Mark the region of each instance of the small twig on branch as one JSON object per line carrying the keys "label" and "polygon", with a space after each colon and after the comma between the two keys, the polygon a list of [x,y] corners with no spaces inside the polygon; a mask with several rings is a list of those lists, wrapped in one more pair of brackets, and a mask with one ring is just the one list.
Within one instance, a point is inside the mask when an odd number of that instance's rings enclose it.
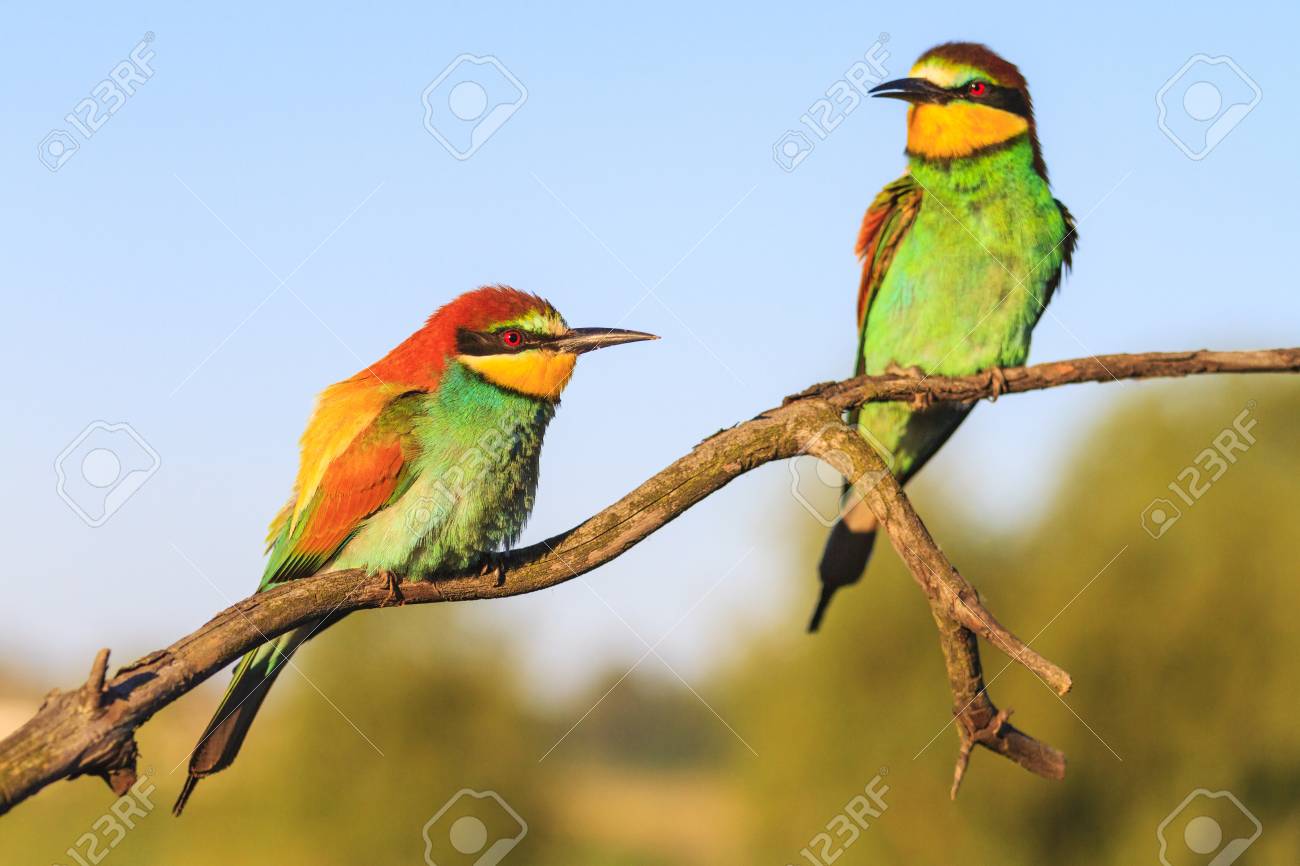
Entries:
{"label": "small twig on branch", "polygon": [[[1000,736],[1004,726],[1011,715],[1011,711],[1004,709],[998,711],[987,725],[976,728],[964,717],[959,717],[959,729],[960,742],[958,758],[954,770],[954,776],[949,798],[955,799],[969,765],[970,756],[976,744],[983,744],[995,748]],[[1061,767],[1063,773],[1063,759]],[[1059,752],[1054,754],[1060,756]]]}
{"label": "small twig on branch", "polygon": [[842,411],[865,402],[910,400],[920,394],[934,401],[969,402],[1000,393],[1014,393],[1086,381],[1182,376],[1205,373],[1300,372],[1300,348],[1249,352],[1196,352],[1101,356],[1005,370],[999,375],[919,378],[889,375],[814,386],[751,420],[715,434],[617,502],[571,530],[503,558],[508,580],[499,583],[496,573],[476,572],[404,582],[397,593],[386,575],[369,575],[357,570],[329,572],[288,584],[237,602],[191,634],[107,676],[108,650],[98,653],[87,683],[72,692],[52,691],[32,719],[0,743],[0,815],[56,780],[90,774],[102,776],[118,794],[131,785],[137,752],[133,732],[159,710],[265,640],[323,615],[385,606],[513,596],[558,585],[610,561],[735,478],[764,463],[810,452],[842,466],[883,526],[929,602],[943,653],[961,742],[952,793],[961,783],[974,745],[981,745],[1044,777],[1063,778],[1064,755],[1011,726],[987,697],[975,635],[981,636],[1063,694],[1070,686],[1069,674],[1028,647],[993,617],[972,587],[948,561],[877,454],[840,419]]}
{"label": "small twig on branch", "polygon": [[83,688],[83,707],[87,713],[97,713],[101,708],[105,699],[104,689],[110,652],[108,648],[103,648],[96,654],[89,677]]}

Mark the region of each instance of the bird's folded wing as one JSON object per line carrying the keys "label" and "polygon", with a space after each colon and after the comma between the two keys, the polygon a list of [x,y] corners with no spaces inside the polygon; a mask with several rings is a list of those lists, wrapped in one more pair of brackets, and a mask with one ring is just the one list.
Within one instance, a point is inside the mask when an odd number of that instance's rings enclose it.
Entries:
{"label": "bird's folded wing", "polygon": [[856,243],[856,252],[862,262],[862,273],[857,306],[859,333],[864,333],[870,305],[883,280],[895,253],[919,212],[924,189],[909,175],[905,175],[884,188],[877,196],[867,210]]}
{"label": "bird's folded wing", "polygon": [[[348,382],[327,389],[303,437],[303,464],[298,478],[312,485],[298,487],[295,497],[271,523],[270,555],[262,586],[313,574],[335,555],[362,522],[389,502],[408,482],[409,411],[402,399],[390,400],[388,394],[366,395],[334,391]],[[345,434],[352,433],[350,440],[342,441]]]}
{"label": "bird's folded wing", "polygon": [[1055,271],[1048,279],[1044,294],[1043,307],[1047,304],[1060,284],[1064,274],[1070,270],[1072,263],[1072,257],[1078,238],[1075,219],[1063,203],[1058,200],[1054,200],[1059,210],[1066,231],[1058,244],[1061,254],[1060,264]]}

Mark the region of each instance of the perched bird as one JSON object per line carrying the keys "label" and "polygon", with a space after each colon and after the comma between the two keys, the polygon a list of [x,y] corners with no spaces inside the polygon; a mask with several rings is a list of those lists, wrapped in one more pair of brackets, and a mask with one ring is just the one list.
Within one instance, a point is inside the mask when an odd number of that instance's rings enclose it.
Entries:
{"label": "perched bird", "polygon": [[[419,577],[494,563],[493,551],[516,540],[533,506],[542,438],[581,352],[657,337],[641,332],[604,328],[571,329],[547,300],[507,287],[485,287],[462,295],[435,312],[422,327],[370,368],[323,391],[301,440],[301,461],[292,498],[271,523],[268,539],[269,559],[258,591],[329,568]],[[226,768],[235,758],[266,692],[297,648],[328,622],[320,620],[295,629],[246,654],[235,668],[233,680],[190,758],[188,777],[172,811],[179,815],[199,779]]]}
{"label": "perched bird", "polygon": [[[953,42],[934,47],[921,56],[907,77],[876,86],[871,94],[907,101],[907,173],[884,188],[867,210],[855,247],[863,267],[857,306],[856,374],[969,375],[987,371],[997,394],[1002,367],[1022,365],[1028,353],[1031,332],[1069,265],[1076,241],[1073,220],[1063,204],[1053,198],[1037,135],[1027,83],[1018,68],[981,44]],[[853,414],[860,431],[883,455],[900,484],[915,475],[965,418],[970,406],[869,403]],[[858,497],[849,490],[820,562],[821,594],[808,630],[815,631],[835,590],[860,579],[875,543],[876,519]]]}

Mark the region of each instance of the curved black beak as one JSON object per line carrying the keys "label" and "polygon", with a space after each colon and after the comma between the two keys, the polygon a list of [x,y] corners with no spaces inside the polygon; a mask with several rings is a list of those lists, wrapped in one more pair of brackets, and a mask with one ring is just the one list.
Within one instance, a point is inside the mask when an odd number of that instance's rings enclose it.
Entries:
{"label": "curved black beak", "polygon": [[660,339],[655,335],[643,332],[611,328],[575,328],[551,340],[546,347],[557,351],[578,354],[624,343]]}
{"label": "curved black beak", "polygon": [[899,99],[915,104],[935,103],[943,104],[953,99],[955,94],[923,78],[903,78],[881,84],[869,91],[872,96]]}

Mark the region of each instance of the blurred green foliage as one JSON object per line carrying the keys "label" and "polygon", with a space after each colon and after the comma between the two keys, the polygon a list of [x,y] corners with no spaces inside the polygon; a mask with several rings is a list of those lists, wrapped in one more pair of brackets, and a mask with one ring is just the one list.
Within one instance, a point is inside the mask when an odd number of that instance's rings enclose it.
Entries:
{"label": "blurred green foliage", "polygon": [[[159,715],[139,736],[157,807],[108,852],[105,864],[297,864],[422,863],[424,823],[462,787],[496,791],[528,822],[528,833],[506,864],[804,864],[800,851],[879,773],[888,807],[847,849],[838,863],[1157,863],[1157,827],[1195,788],[1232,791],[1264,827],[1240,863],[1300,863],[1300,736],[1297,732],[1300,501],[1300,386],[1279,376],[1134,387],[1086,437],[1048,509],[993,531],[964,524],[942,508],[943,478],[923,478],[917,499],[945,549],[1001,619],[1074,675],[1075,690],[1062,700],[991,646],[982,647],[991,694],[1023,729],[1067,751],[1067,780],[1050,783],[980,750],[956,803],[947,797],[956,745],[942,665],[927,608],[905,571],[884,543],[863,585],[845,594],[816,640],[801,634],[802,605],[770,632],[744,635],[748,645],[699,689],[756,755],[677,682],[616,671],[567,704],[543,710],[527,699],[508,636],[472,629],[452,605],[354,616],[302,655],[312,682],[286,675],[235,769],[204,782],[181,821],[168,815],[190,744],[214,701],[213,689],[200,690]],[[102,783],[83,780],[54,786],[0,820],[0,863],[79,866],[66,852],[113,802]],[[1245,409],[1257,441],[1197,498],[1179,476]],[[791,525],[791,580],[809,588],[821,531],[800,514]],[[1181,836],[1188,818],[1226,803],[1196,801],[1171,825],[1170,862],[1204,863]],[[1181,512],[1158,538],[1143,529],[1143,509],[1162,496]],[[324,695],[346,695],[347,718],[324,705]],[[547,752],[591,706],[595,706],[558,748]],[[1232,813],[1216,812],[1231,837]]]}

